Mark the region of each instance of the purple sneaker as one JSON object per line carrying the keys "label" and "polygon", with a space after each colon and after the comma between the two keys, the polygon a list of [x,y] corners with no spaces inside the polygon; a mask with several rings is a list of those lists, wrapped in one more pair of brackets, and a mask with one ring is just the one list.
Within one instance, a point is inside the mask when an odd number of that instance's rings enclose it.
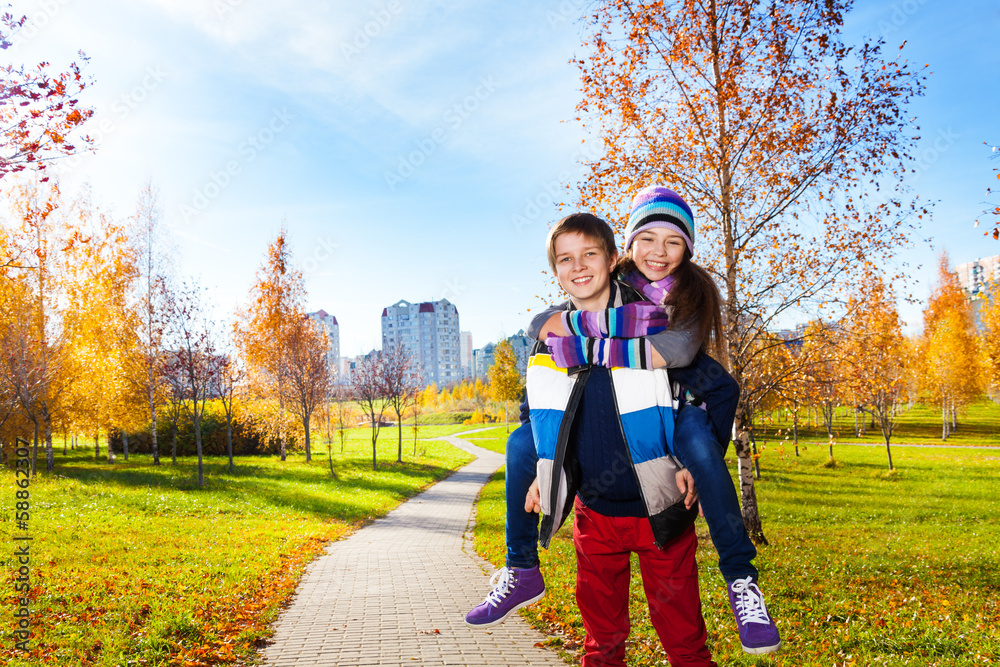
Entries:
{"label": "purple sneaker", "polygon": [[738,623],[740,640],[744,651],[749,654],[763,654],[775,652],[781,647],[781,641],[779,631],[767,612],[762,593],[753,577],[750,576],[727,583],[730,603]]}
{"label": "purple sneaker", "polygon": [[484,601],[467,614],[465,620],[467,625],[475,627],[490,627],[501,623],[512,613],[543,598],[545,594],[545,584],[538,565],[529,569],[504,567],[497,571],[490,580],[490,584],[493,588]]}

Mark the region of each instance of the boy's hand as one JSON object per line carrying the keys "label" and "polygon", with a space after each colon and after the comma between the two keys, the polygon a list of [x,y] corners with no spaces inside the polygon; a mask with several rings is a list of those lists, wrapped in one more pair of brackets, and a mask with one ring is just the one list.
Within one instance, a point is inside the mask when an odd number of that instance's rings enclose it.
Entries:
{"label": "boy's hand", "polygon": [[663,309],[650,302],[638,302],[595,312],[577,310],[563,312],[561,316],[563,326],[569,335],[593,338],[635,338],[657,334],[665,330],[668,325],[668,319]]}
{"label": "boy's hand", "polygon": [[[698,501],[698,497],[693,478],[686,468],[678,471],[675,475],[675,480],[679,490],[685,494],[684,500],[685,508],[689,509]],[[700,502],[699,504],[699,513],[700,511]]]}
{"label": "boy's hand", "polygon": [[525,501],[525,511],[528,512],[540,513],[541,510],[539,484],[536,477],[529,488]]}

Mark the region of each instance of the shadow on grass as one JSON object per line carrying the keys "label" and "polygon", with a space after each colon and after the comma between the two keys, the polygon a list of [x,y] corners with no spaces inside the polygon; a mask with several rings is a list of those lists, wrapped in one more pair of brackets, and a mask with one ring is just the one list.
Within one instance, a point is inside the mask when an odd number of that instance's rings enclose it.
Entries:
{"label": "shadow on grass", "polygon": [[271,465],[241,463],[229,472],[228,463],[209,462],[204,465],[204,487],[197,487],[196,462],[181,461],[176,465],[166,462],[155,468],[148,462],[117,463],[107,469],[88,464],[63,464],[57,467],[56,474],[88,486],[108,486],[122,488],[166,490],[197,494],[201,497],[218,497],[222,506],[231,501],[240,504],[249,497],[283,512],[292,511],[353,522],[370,520],[372,515],[419,493],[429,485],[449,475],[451,471],[445,467],[409,462],[380,464],[378,471],[372,471],[369,463],[354,459],[335,461],[335,478],[331,477],[326,462],[304,465],[300,461],[275,462]]}

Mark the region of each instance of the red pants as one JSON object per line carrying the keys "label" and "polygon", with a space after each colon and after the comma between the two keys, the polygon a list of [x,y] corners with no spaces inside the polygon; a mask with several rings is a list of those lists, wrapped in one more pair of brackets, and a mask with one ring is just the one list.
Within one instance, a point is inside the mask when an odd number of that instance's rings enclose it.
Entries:
{"label": "red pants", "polygon": [[673,667],[716,666],[706,645],[707,633],[701,610],[695,555],[697,540],[693,526],[661,550],[656,547],[648,518],[607,517],[584,507],[578,498],[575,503],[574,540],[577,556],[577,599],[586,632],[583,667],[625,667],[625,641],[631,630],[628,610],[631,552],[637,553],[652,623]]}

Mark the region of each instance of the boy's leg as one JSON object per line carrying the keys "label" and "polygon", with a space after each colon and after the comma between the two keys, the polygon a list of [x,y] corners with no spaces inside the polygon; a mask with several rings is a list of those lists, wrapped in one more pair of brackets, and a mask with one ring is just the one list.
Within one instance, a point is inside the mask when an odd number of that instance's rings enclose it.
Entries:
{"label": "boy's leg", "polygon": [[583,667],[625,667],[625,643],[630,631],[628,604],[630,571],[629,552],[621,548],[614,522],[619,520],[586,509],[577,498],[575,502],[575,516],[573,533],[577,559],[576,597],[585,629],[585,654],[582,660]]}
{"label": "boy's leg", "polygon": [[511,433],[507,442],[505,458],[505,472],[506,518],[505,533],[507,548],[506,563],[508,567],[521,568],[533,568],[539,564],[538,553],[538,514],[524,511],[525,498],[531,485],[537,475],[537,455],[529,422],[521,426]]}
{"label": "boy's leg", "polygon": [[719,568],[726,582],[731,606],[738,624],[741,643],[745,651],[752,654],[770,653],[780,649],[780,634],[768,612],[758,583],[758,572],[751,562],[756,555],[756,549],[749,537],[744,525],[734,486],[724,459],[725,450],[714,435],[707,413],[698,407],[687,405],[680,410],[675,423],[674,448],[678,458],[691,471],[713,542],[719,555]]}
{"label": "boy's leg", "polygon": [[661,550],[655,546],[649,522],[643,519],[637,525],[635,550],[639,556],[643,584],[650,611],[650,619],[667,653],[672,667],[703,667],[716,665],[706,645],[707,631],[702,614],[695,556],[697,541],[693,526]]}
{"label": "boy's leg", "polygon": [[756,555],[756,550],[745,528],[735,488],[724,460],[725,451],[713,433],[707,412],[695,406],[685,405],[679,412],[675,423],[674,438],[674,450],[680,460],[689,470],[694,479],[704,516],[719,557],[719,568],[728,583],[751,575],[755,580],[758,573],[752,562]]}
{"label": "boy's leg", "polygon": [[539,566],[537,549],[538,531],[538,515],[524,511],[525,496],[536,475],[537,456],[529,423],[518,428],[509,436],[506,451],[506,484],[507,516],[506,529],[507,551],[506,566],[497,572],[491,581],[493,588],[483,601],[467,614],[465,620],[468,625],[476,627],[490,627],[501,622],[517,610],[544,597],[545,587]]}

